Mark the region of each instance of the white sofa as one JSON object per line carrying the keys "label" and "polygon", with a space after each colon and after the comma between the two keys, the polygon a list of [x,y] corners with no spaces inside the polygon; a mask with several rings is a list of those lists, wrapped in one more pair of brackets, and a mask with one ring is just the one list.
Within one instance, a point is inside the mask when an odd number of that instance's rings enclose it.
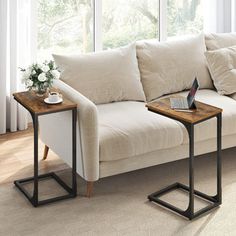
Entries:
{"label": "white sofa", "polygon": [[[145,105],[147,101],[123,101],[98,104],[97,105],[71,86],[61,80],[57,80],[54,85],[56,87],[70,99],[78,104],[77,149],[77,173],[87,181],[91,182],[96,181],[101,178],[169,162],[188,157],[188,138],[187,131],[181,123],[154,113],[148,111]],[[172,45],[175,49],[179,44],[158,43],[149,40],[137,43],[137,53],[142,85],[144,86],[146,98],[153,100],[154,91],[148,92],[148,86],[154,87],[149,80],[147,84],[148,76],[152,75],[152,69],[161,71],[165,65],[164,61],[170,60],[168,72],[163,71],[165,77],[173,78],[173,74],[168,75],[169,71],[173,71],[173,63],[180,63],[174,60],[175,56],[181,60],[187,60],[188,55],[181,50],[172,53]],[[236,146],[236,102],[233,97],[236,95],[228,96],[220,95],[208,81],[203,81],[204,77],[210,76],[205,74],[201,75],[205,69],[203,66],[206,62],[201,52],[201,55],[194,55],[197,60],[197,65],[202,64],[202,68],[198,68],[199,72],[194,72],[202,79],[201,84],[205,84],[203,89],[199,90],[196,97],[197,100],[219,107],[223,109],[222,142],[223,149]],[[71,166],[71,112],[63,112],[40,117],[40,136],[43,142],[63,159],[67,163]],[[216,121],[214,118],[195,126],[195,155],[212,152],[216,150]],[[168,93],[178,93],[182,95],[186,95],[188,91],[181,91],[181,82],[186,90],[192,82],[192,77],[188,73],[186,68],[179,68],[180,65],[176,65],[176,74],[175,85],[164,84],[159,86],[165,91],[160,95],[161,89],[157,86],[158,94],[156,99],[160,99]],[[236,38],[234,34],[233,39],[227,35],[208,35],[206,38],[207,47],[216,47],[210,50],[222,47],[227,46],[236,45]],[[152,46],[152,42],[160,47],[164,46],[164,50],[157,48],[157,54],[154,49],[147,51],[149,46]],[[187,73],[188,87],[184,81],[178,81],[179,72],[184,77]],[[161,59],[161,65],[153,65],[154,61],[155,57]],[[140,56],[140,49],[144,49],[144,54]],[[186,66],[194,66],[184,61]],[[185,55],[176,55],[176,54],[181,53]],[[218,41],[221,45],[217,46]],[[156,54],[151,55],[154,51]]]}

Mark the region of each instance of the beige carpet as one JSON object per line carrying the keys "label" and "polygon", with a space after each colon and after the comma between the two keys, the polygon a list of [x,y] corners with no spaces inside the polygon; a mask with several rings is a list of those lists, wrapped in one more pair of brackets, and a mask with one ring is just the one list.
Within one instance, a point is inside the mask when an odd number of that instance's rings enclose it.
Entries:
{"label": "beige carpet", "polygon": [[[94,196],[90,199],[84,197],[85,188],[85,184],[83,180],[78,177],[78,187],[79,195],[76,199],[68,200],[37,208],[33,208],[18,190],[11,184],[6,184],[0,185],[0,235],[94,235],[208,235],[236,235],[236,149],[231,149],[223,152],[223,205],[219,208],[204,216],[191,222],[147,201],[147,195],[167,185],[177,181],[187,183],[187,160],[180,161],[107,178],[103,179],[96,183],[95,187]],[[210,154],[196,159],[196,172],[195,179],[197,189],[213,195],[215,188],[215,160],[214,155]],[[186,206],[187,202],[186,193],[175,192],[166,197],[173,203],[178,204],[178,206]],[[40,192],[45,196],[53,192],[57,194],[59,190],[53,181],[46,181],[40,185]],[[60,173],[65,179],[68,179],[68,173],[64,171]],[[199,206],[202,202],[197,201]]]}

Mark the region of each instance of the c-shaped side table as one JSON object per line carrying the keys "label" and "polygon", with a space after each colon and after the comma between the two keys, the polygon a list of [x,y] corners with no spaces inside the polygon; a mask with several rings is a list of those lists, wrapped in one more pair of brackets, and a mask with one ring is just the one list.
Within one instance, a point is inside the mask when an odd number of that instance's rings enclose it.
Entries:
{"label": "c-shaped side table", "polygon": [[[191,220],[205,213],[218,206],[222,204],[222,191],[221,168],[221,144],[222,122],[222,109],[199,102],[195,102],[197,109],[190,112],[184,112],[176,111],[170,108],[169,98],[165,98],[167,99],[162,99],[156,102],[151,102],[146,105],[148,110],[178,121],[182,123],[186,128],[188,132],[189,138],[189,186],[177,182],[163,189],[149,195],[148,198],[149,200],[161,205]],[[214,196],[210,196],[194,189],[194,126],[209,119],[214,117],[218,118],[217,119],[217,194]],[[160,199],[161,196],[175,189],[182,189],[189,192],[189,204],[186,210],[183,210],[177,207],[176,207],[165,201]],[[195,195],[211,203],[211,204],[201,209],[194,213],[194,195]]]}
{"label": "c-shaped side table", "polygon": [[[61,104],[53,105],[48,105],[44,103],[43,98],[38,97],[32,92],[27,91],[27,92],[14,93],[13,95],[15,100],[19,103],[25,108],[29,111],[32,117],[34,130],[34,176],[29,178],[22,179],[14,181],[14,183],[18,189],[22,192],[31,203],[35,207],[65,199],[76,197],[77,193],[76,172],[76,132],[77,110],[77,104],[76,104],[65,98],[63,98],[63,102]],[[38,116],[58,112],[69,111],[70,109],[72,112],[72,187],[68,186],[62,179],[53,172],[40,175],[38,173]],[[47,199],[43,200],[39,200],[38,188],[38,184],[40,180],[46,179],[47,178],[53,178],[67,193],[67,194],[60,196]],[[23,185],[32,181],[34,185],[33,196],[25,189]]]}

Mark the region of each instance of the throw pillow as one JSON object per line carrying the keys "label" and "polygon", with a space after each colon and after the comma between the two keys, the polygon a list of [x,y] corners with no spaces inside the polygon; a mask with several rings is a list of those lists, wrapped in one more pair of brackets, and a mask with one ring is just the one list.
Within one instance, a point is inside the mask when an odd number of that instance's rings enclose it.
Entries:
{"label": "throw pillow", "polygon": [[209,51],[205,53],[207,60],[210,72],[216,88],[219,94],[224,95],[228,95],[236,92],[236,46],[231,47],[227,48],[222,48],[217,50],[211,51]]}
{"label": "throw pillow", "polygon": [[96,104],[107,103],[128,100],[145,101],[145,97],[141,82],[136,55],[136,51],[135,44],[132,44],[125,47],[96,53],[73,55],[53,55],[55,61],[61,72],[61,80],[62,80],[88,98]]}
{"label": "throw pillow", "polygon": [[142,41],[137,43],[137,52],[139,67],[141,75],[141,79],[146,97],[148,102],[149,101],[153,100],[163,95],[177,92],[188,89],[190,88],[195,77],[198,78],[201,88],[212,88],[212,81],[208,70],[204,52],[206,51],[204,35],[201,35],[183,38],[175,41],[163,42],[159,42],[156,40],[150,40]]}
{"label": "throw pillow", "polygon": [[215,34],[211,33],[213,34],[207,34],[205,37],[206,44],[207,50],[214,50],[226,47],[230,47],[236,45],[236,33],[221,33]]}

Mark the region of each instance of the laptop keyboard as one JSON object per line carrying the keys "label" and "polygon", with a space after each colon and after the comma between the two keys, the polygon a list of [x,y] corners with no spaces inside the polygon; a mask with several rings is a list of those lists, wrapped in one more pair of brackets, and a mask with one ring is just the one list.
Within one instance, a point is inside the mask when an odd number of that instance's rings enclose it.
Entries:
{"label": "laptop keyboard", "polygon": [[187,98],[170,98],[171,106],[171,108],[176,109],[189,109],[188,102],[187,103]]}

